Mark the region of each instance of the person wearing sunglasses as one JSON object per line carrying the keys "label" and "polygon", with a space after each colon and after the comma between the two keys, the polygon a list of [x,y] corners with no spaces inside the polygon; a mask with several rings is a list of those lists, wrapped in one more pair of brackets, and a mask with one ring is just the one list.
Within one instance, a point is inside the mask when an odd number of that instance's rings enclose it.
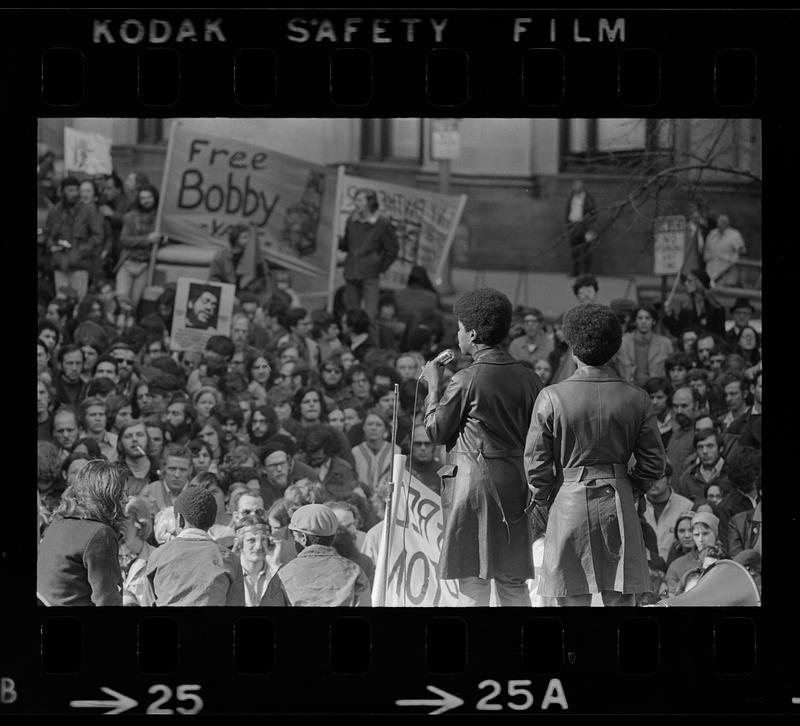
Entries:
{"label": "person wearing sunglasses", "polygon": [[132,397],[134,393],[134,390],[140,379],[136,367],[136,353],[130,345],[122,342],[116,342],[108,349],[108,355],[113,359],[117,366],[117,389],[119,393]]}

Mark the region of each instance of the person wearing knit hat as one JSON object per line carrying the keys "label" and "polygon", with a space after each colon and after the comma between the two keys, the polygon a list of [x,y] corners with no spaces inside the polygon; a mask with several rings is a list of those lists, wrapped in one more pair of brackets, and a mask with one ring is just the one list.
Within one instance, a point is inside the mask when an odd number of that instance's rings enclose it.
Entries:
{"label": "person wearing knit hat", "polygon": [[217,507],[214,495],[208,490],[197,485],[185,488],[174,502],[174,511],[179,531],[176,537],[154,551],[146,564],[143,604],[147,606],[245,606],[243,574],[239,557],[213,540],[207,532],[216,519]]}
{"label": "person wearing knit hat", "polygon": [[708,549],[712,547],[719,547],[719,520],[712,512],[698,511],[692,514],[691,524],[692,536],[694,545],[690,551],[674,560],[669,566],[665,577],[670,598],[682,592],[689,572],[702,569],[704,556]]}
{"label": "person wearing knit hat", "polygon": [[[546,387],[536,399],[524,450],[524,464],[529,486],[534,492],[534,515],[546,523],[544,556],[539,576],[538,595],[555,598],[558,606],[590,606],[594,593],[600,593],[605,606],[633,605],[637,596],[652,590],[647,555],[633,490],[643,493],[665,476],[666,455],[648,392],[621,379],[609,364],[621,345],[622,330],[611,307],[587,302],[567,311],[562,329],[578,368],[569,379]],[[633,458],[635,464],[629,473],[627,464]]]}
{"label": "person wearing knit hat", "polygon": [[688,300],[678,307],[674,304],[673,291],[665,302],[663,321],[668,330],[676,337],[684,330],[689,327],[698,326],[707,331],[721,336],[725,336],[725,309],[710,289],[710,279],[704,270],[694,269],[682,275],[682,281]]}
{"label": "person wearing knit hat", "polygon": [[719,536],[719,519],[713,513],[704,511],[697,511],[692,518],[692,527],[693,537],[698,550],[716,543]]}
{"label": "person wearing knit hat", "polygon": [[367,576],[358,564],[339,555],[332,546],[338,526],[338,520],[333,510],[323,504],[308,504],[298,508],[292,515],[289,527],[299,555],[280,568],[270,581],[260,604],[267,607],[316,606],[330,607],[345,606],[371,606],[371,590]]}

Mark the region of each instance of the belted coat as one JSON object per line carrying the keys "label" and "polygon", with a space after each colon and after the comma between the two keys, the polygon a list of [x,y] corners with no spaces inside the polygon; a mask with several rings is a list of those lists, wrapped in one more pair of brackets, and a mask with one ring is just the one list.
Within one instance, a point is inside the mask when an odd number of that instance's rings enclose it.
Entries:
{"label": "belted coat", "polygon": [[[570,378],[544,389],[536,402],[525,445],[525,466],[529,485],[534,489],[536,503],[549,508],[542,567],[539,572],[539,595],[561,597],[609,591],[631,594],[648,592],[651,587],[641,526],[633,496],[634,486],[644,493],[665,471],[665,452],[649,397],[643,389],[624,381],[608,366],[578,368]],[[627,467],[633,455],[635,462],[629,476]]]}
{"label": "belted coat", "polygon": [[532,545],[526,509],[531,499],[523,467],[524,441],[536,397],[543,386],[541,380],[533,370],[497,348],[485,348],[474,354],[472,365],[456,373],[448,383],[440,398],[438,391],[430,390],[426,403],[425,425],[430,441],[446,446],[446,464],[441,470],[443,527],[439,574],[440,579],[475,577],[488,579],[503,575],[524,579],[533,578]]}

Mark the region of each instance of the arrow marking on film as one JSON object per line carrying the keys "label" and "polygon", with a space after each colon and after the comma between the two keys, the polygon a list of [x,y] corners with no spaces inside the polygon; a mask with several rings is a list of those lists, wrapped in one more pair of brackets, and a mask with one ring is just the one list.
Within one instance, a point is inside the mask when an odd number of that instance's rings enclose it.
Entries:
{"label": "arrow marking on film", "polygon": [[80,708],[104,708],[113,707],[112,710],[108,711],[104,715],[118,714],[128,710],[138,705],[136,701],[107,687],[101,687],[101,690],[114,699],[109,701],[97,700],[77,700],[69,702],[71,707]]}
{"label": "arrow marking on film", "polygon": [[465,702],[462,699],[434,686],[430,685],[426,688],[431,692],[438,695],[440,699],[403,699],[395,701],[396,705],[401,706],[438,706],[438,708],[427,715],[436,715],[460,706]]}

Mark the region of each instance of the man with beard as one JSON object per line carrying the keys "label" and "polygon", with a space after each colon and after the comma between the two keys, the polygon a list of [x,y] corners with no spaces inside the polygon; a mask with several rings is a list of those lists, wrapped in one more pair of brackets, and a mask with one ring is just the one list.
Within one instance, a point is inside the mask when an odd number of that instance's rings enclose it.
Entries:
{"label": "man with beard", "polygon": [[186,327],[204,330],[216,327],[220,293],[221,288],[217,286],[191,284],[190,288],[186,314]]}
{"label": "man with beard", "polygon": [[186,446],[172,443],[165,446],[161,458],[161,466],[162,480],[151,483],[146,489],[156,502],[159,511],[173,505],[178,496],[186,489],[193,474],[193,466],[190,452]]}
{"label": "man with beard", "polygon": [[120,430],[117,442],[118,459],[129,468],[134,477],[147,480],[155,483],[158,479],[155,468],[147,453],[150,443],[149,437],[144,422],[136,420],[132,420]]}
{"label": "man with beard", "polygon": [[122,250],[116,276],[116,285],[117,297],[121,307],[126,312],[136,311],[147,283],[147,272],[152,246],[163,241],[164,237],[155,231],[159,191],[155,187],[148,185],[140,188],[137,193],[137,200],[135,208],[125,214],[120,238]]}
{"label": "man with beard", "polygon": [[118,376],[117,391],[122,394],[132,398],[139,380],[135,370],[136,360],[136,354],[132,347],[126,343],[120,341],[111,345],[108,351],[108,355],[112,357],[117,364]]}
{"label": "man with beard", "polygon": [[266,475],[261,485],[262,496],[268,507],[276,500],[281,498],[289,485],[301,479],[307,478],[312,480],[316,478],[316,472],[306,464],[295,460],[286,442],[278,439],[269,439],[262,448],[262,459]]}
{"label": "man with beard", "polygon": [[78,440],[78,427],[77,416],[75,410],[68,406],[62,406],[56,412],[53,418],[52,436],[54,441],[59,448],[59,452],[60,462],[66,459],[75,447]]}
{"label": "man with beard", "polygon": [[667,457],[673,470],[670,485],[675,489],[682,473],[684,461],[694,448],[694,432],[692,424],[698,413],[699,396],[691,387],[685,386],[678,389],[673,393],[672,404],[674,422],[673,431],[666,448]]}
{"label": "man with beard", "polygon": [[750,387],[753,398],[753,405],[741,416],[728,426],[728,435],[733,436],[738,436],[738,444],[749,446],[761,450],[762,434],[762,373],[759,371]]}
{"label": "man with beard", "polygon": [[90,211],[88,207],[79,203],[79,194],[80,182],[74,177],[65,177],[61,183],[61,201],[49,210],[45,225],[45,235],[51,256],[56,292],[65,286],[75,289],[80,300],[84,297],[88,289],[89,273],[92,269],[101,244],[102,234],[98,219]]}
{"label": "man with beard", "polygon": [[109,273],[119,258],[121,251],[121,245],[120,240],[125,213],[129,212],[130,206],[127,196],[123,193],[123,181],[115,174],[105,176],[101,198],[102,202],[98,209],[104,219],[104,223],[108,231],[106,237],[109,241],[109,253],[107,259]]}
{"label": "man with beard", "polygon": [[366,534],[357,527],[361,519],[356,507],[348,502],[340,501],[326,502],[326,506],[332,509],[338,521],[338,525],[332,546],[338,554],[358,564],[367,576],[371,587],[373,583],[375,571],[375,565],[371,558],[360,552],[360,545]]}
{"label": "man with beard", "polygon": [[245,370],[245,362],[249,356],[258,356],[262,353],[249,344],[251,324],[249,317],[244,313],[238,313],[232,316],[230,338],[234,347],[234,352],[230,363],[236,367],[232,369],[237,370],[243,374],[247,375],[248,371]]}
{"label": "man with beard", "polygon": [[349,606],[371,606],[371,590],[367,576],[359,565],[339,555],[332,546],[338,527],[337,517],[330,508],[322,504],[308,504],[298,508],[292,515],[289,526],[299,555],[279,569],[270,581],[261,602],[261,606],[322,606],[326,607]]}
{"label": "man with beard", "polygon": [[168,438],[170,442],[174,443],[187,444],[191,437],[191,431],[195,421],[194,413],[190,400],[181,394],[176,394],[171,399],[166,410],[166,425]]}
{"label": "man with beard", "polygon": [[63,404],[77,406],[81,399],[85,385],[81,377],[81,373],[83,365],[83,353],[80,347],[74,344],[68,344],[59,349],[58,360],[60,368],[60,373],[56,382],[56,390],[58,401]]}

